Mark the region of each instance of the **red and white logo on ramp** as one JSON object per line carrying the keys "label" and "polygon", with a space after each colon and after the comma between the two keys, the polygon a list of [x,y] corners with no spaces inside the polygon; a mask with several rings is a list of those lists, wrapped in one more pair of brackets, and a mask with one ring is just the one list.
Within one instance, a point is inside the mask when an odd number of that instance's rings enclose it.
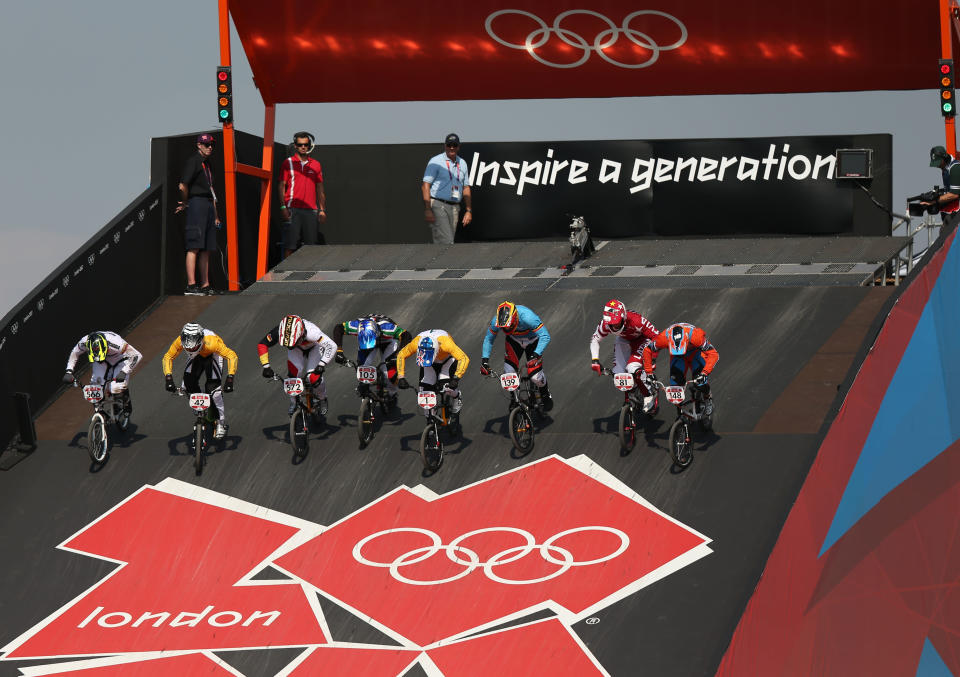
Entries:
{"label": "red and white logo on ramp", "polygon": [[306,544],[277,559],[274,565],[315,587],[321,593],[372,622],[402,643],[424,647],[549,607],[568,625],[709,553],[707,538],[662,513],[582,455],[571,461],[551,457],[439,497],[424,489],[399,489],[332,526]]}
{"label": "red and white logo on ramp", "polygon": [[[422,486],[398,489],[328,528],[171,479],[142,489],[63,543],[60,548],[118,563],[114,572],[4,648],[4,659],[105,657],[24,668],[24,674],[142,675],[171,674],[240,674],[211,652],[224,650],[304,647],[304,651],[280,673],[286,677],[313,674],[352,674],[356,665],[367,675],[400,675],[418,661],[428,675],[548,674],[578,676],[606,673],[570,626],[709,553],[708,539],[655,508],[585,456],[567,460],[554,456],[440,496]],[[401,647],[333,642],[315,593],[323,595],[395,639]],[[252,577],[267,565],[291,574],[293,581],[256,580]],[[523,624],[526,615],[551,609],[557,617]]]}

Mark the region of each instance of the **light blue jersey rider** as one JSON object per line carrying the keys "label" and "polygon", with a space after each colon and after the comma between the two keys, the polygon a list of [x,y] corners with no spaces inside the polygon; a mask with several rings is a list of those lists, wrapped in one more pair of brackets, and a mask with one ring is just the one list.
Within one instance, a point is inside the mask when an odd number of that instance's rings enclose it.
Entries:
{"label": "light blue jersey rider", "polygon": [[527,307],[507,301],[500,304],[484,336],[481,357],[481,373],[489,376],[489,361],[497,333],[502,330],[505,336],[504,373],[518,373],[520,358],[526,356],[526,369],[532,383],[539,387],[545,411],[549,411],[553,405],[542,363],[542,354],[550,343],[551,337],[540,317]]}

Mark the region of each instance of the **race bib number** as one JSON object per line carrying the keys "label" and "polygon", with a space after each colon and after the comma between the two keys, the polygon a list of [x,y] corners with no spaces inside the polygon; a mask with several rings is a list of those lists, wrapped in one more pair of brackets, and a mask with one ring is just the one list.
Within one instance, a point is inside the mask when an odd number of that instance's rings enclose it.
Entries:
{"label": "race bib number", "polygon": [[424,409],[431,409],[437,406],[437,396],[435,392],[429,391],[425,391],[418,393],[417,401],[419,406]]}
{"label": "race bib number", "polygon": [[372,366],[361,366],[357,368],[357,378],[359,382],[369,384],[377,383],[377,369]]}
{"label": "race bib number", "polygon": [[685,397],[685,390],[684,386],[668,386],[665,390],[668,401],[678,405],[684,401]]}
{"label": "race bib number", "polygon": [[299,378],[289,378],[284,380],[284,390],[288,395],[293,396],[300,395],[304,390],[303,380]]}
{"label": "race bib number", "polygon": [[500,375],[501,386],[508,391],[513,391],[518,389],[520,385],[520,378],[518,374],[514,373],[508,373]]}
{"label": "race bib number", "polygon": [[103,386],[99,385],[88,385],[83,387],[83,395],[85,400],[92,403],[100,402],[104,398]]}
{"label": "race bib number", "polygon": [[206,393],[194,393],[189,396],[189,405],[191,409],[200,412],[205,411],[211,407],[211,395]]}
{"label": "race bib number", "polygon": [[619,390],[624,391],[630,391],[634,386],[634,378],[632,374],[628,373],[619,373],[614,375],[613,379],[615,387]]}

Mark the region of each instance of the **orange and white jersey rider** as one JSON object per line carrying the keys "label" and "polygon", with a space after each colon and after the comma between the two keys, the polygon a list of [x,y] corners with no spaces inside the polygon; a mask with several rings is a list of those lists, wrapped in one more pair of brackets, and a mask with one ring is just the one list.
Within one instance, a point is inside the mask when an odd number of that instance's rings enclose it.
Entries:
{"label": "orange and white jersey rider", "polygon": [[711,374],[719,358],[718,352],[708,339],[703,329],[687,323],[675,323],[665,329],[649,344],[643,349],[643,364],[645,374],[652,375],[654,370],[654,360],[660,350],[668,349],[670,353],[670,385],[685,385],[688,370],[693,379],[703,376],[703,385],[707,384],[705,378]]}

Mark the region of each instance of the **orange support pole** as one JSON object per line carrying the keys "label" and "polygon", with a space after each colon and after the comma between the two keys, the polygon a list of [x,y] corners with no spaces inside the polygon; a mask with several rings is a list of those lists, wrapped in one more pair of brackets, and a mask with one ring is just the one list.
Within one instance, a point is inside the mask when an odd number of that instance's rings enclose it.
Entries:
{"label": "orange support pole", "polygon": [[[224,169],[225,175],[224,199],[226,208],[228,275],[228,288],[232,291],[239,291],[239,269],[236,188],[236,152],[233,122],[223,124]],[[218,10],[220,65],[231,66],[229,0],[218,0]]]}
{"label": "orange support pole", "polygon": [[[952,48],[951,19],[955,5],[954,0],[939,0],[940,10],[941,54],[942,59],[952,59]],[[948,153],[952,156],[956,157],[956,141],[955,116],[944,117],[945,135],[945,145]]]}
{"label": "orange support pole", "polygon": [[274,136],[275,132],[275,104],[265,105],[262,162],[262,169],[268,172],[267,177],[261,182],[261,204],[259,222],[256,276],[258,280],[266,274],[268,262],[270,219],[273,189]]}

